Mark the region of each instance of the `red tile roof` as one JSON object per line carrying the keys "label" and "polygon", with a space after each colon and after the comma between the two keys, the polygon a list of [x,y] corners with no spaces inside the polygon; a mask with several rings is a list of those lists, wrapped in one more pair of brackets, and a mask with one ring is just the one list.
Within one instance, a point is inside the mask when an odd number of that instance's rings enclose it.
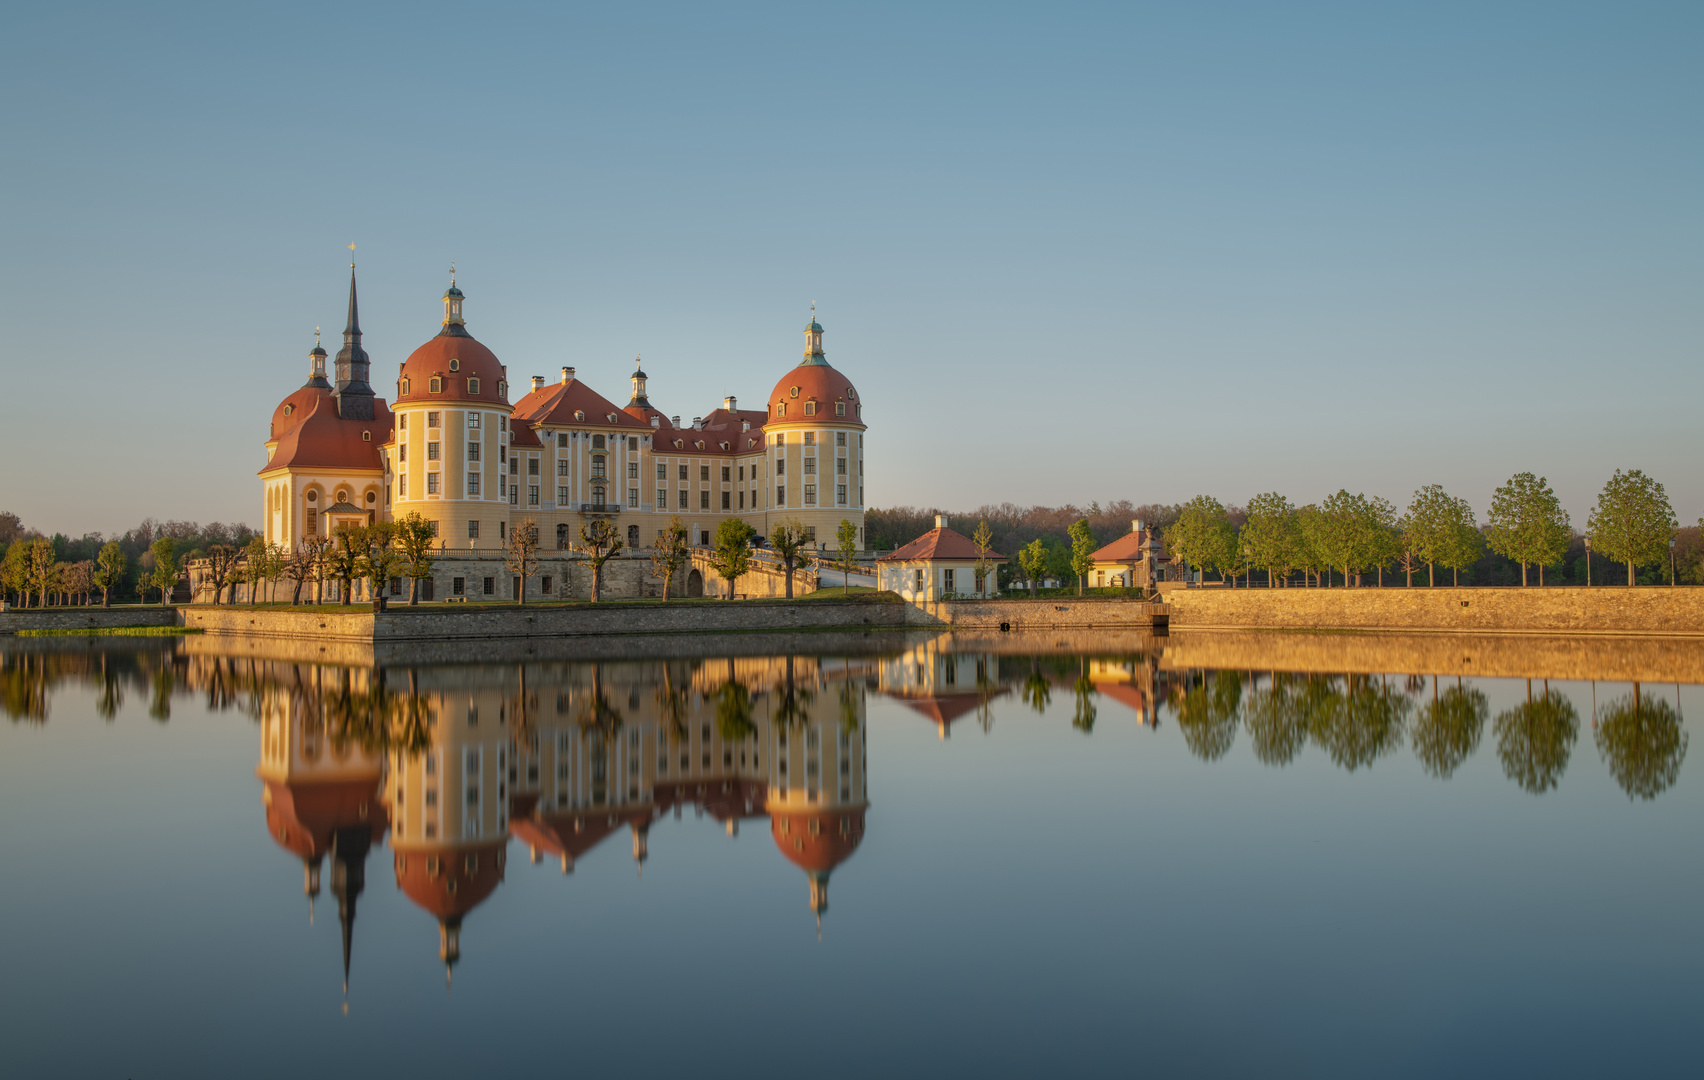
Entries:
{"label": "red tile roof", "polygon": [[1139,533],[1133,530],[1094,552],[1092,558],[1096,561],[1106,562],[1139,560],[1143,554],[1141,548],[1149,539],[1146,531]]}
{"label": "red tile roof", "polygon": [[[391,437],[393,417],[383,398],[374,399],[375,417],[371,420],[346,420],[338,415],[336,399],[328,392],[321,391],[303,403],[301,418],[279,438],[271,458],[260,472],[264,473],[285,467],[345,469],[383,473],[381,448]],[[368,433],[371,439],[363,439],[363,433]]]}
{"label": "red tile roof", "polygon": [[[402,365],[398,378],[398,403],[445,402],[465,402],[500,407],[506,403],[506,396],[499,393],[500,384],[505,380],[502,365],[492,351],[457,327],[455,332],[447,329],[415,350]],[[434,375],[443,379],[441,393],[430,393],[430,379]],[[479,379],[479,393],[470,393],[469,378]],[[406,395],[400,391],[403,379],[409,382],[409,391]],[[452,359],[457,360],[457,370],[452,372],[448,366]]]}
{"label": "red tile roof", "polygon": [[[824,363],[801,364],[784,376],[775,386],[770,396],[768,417],[775,423],[832,423],[838,426],[864,427],[860,414],[860,399],[846,376]],[[833,403],[837,401],[847,402],[846,417],[836,416]],[[807,416],[804,405],[809,401],[817,402],[815,416]],[[786,416],[781,416],[778,406],[787,405]]]}
{"label": "red tile roof", "polygon": [[[914,541],[888,554],[877,557],[879,561],[893,561],[897,562],[933,560],[974,560],[981,557],[973,541],[949,528],[935,528]],[[987,557],[994,560],[1004,560],[1005,556],[991,550]]]}
{"label": "red tile roof", "polygon": [[[650,430],[650,425],[604,398],[577,378],[533,390],[516,402],[513,415],[535,425],[617,427],[636,430]],[[575,413],[584,413],[583,419],[577,417]]]}

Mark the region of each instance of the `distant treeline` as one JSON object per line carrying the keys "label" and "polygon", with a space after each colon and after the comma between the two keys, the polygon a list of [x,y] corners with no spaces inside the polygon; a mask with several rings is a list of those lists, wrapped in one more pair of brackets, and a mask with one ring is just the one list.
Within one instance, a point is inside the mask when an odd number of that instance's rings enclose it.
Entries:
{"label": "distant treeline", "polygon": [[[216,545],[242,549],[258,532],[245,524],[160,521],[150,518],[122,534],[110,537],[98,532],[71,538],[62,533],[48,534],[26,525],[15,512],[0,511],[0,580],[7,598],[16,601],[27,584],[10,572],[24,552],[13,553],[13,548],[45,539],[52,544],[54,563],[64,568],[57,576],[57,592],[62,598],[83,597],[97,591],[90,579],[103,548],[114,542],[125,559],[110,590],[113,600],[140,600],[139,582],[151,577],[155,568],[151,547],[161,539],[172,540],[178,567],[186,560],[200,557]],[[149,580],[146,589],[157,587]]]}

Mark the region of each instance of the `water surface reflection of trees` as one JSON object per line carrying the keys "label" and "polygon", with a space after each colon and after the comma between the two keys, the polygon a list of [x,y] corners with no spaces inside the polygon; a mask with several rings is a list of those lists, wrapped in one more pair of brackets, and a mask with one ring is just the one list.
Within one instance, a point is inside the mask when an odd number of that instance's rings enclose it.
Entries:
{"label": "water surface reflection of trees", "polygon": [[1529,793],[1541,794],[1555,788],[1566,769],[1578,731],[1578,717],[1574,706],[1561,693],[1547,688],[1535,698],[1530,680],[1527,680],[1527,698],[1526,703],[1500,713],[1494,722],[1498,743],[1498,754],[1507,776]]}
{"label": "water surface reflection of trees", "polygon": [[1600,754],[1617,782],[1631,799],[1653,799],[1676,782],[1687,750],[1688,739],[1676,710],[1664,700],[1648,698],[1636,683],[1631,693],[1600,708],[1596,718],[1595,740]]}

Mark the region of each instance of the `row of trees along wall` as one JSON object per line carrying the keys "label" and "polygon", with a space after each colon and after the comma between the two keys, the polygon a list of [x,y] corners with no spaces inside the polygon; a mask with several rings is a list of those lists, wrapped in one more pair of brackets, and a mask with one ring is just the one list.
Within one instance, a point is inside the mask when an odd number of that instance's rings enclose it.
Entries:
{"label": "row of trees along wall", "polygon": [[[1339,490],[1318,504],[1295,506],[1279,493],[1256,494],[1240,512],[1204,494],[1187,503],[1165,535],[1168,550],[1195,569],[1216,572],[1231,585],[1259,570],[1269,586],[1288,585],[1298,573],[1304,584],[1330,585],[1334,571],[1347,586],[1375,573],[1381,586],[1387,569],[1402,573],[1408,586],[1419,573],[1428,585],[1437,585],[1439,568],[1450,572],[1450,584],[1459,584],[1459,571],[1480,562],[1488,550],[1519,565],[1521,585],[1529,584],[1529,570],[1536,570],[1536,584],[1544,584],[1546,567],[1560,567],[1577,543],[1584,549],[1584,574],[1569,575],[1581,584],[1592,583],[1590,558],[1594,553],[1625,571],[1626,585],[1638,583],[1640,567],[1657,569],[1645,581],[1672,581],[1682,531],[1662,485],[1638,470],[1616,472],[1604,487],[1580,536],[1545,478],[1522,472],[1497,489],[1483,525],[1468,502],[1434,484],[1417,490],[1405,512],[1383,498]],[[1688,562],[1697,571],[1697,528],[1689,543]]]}

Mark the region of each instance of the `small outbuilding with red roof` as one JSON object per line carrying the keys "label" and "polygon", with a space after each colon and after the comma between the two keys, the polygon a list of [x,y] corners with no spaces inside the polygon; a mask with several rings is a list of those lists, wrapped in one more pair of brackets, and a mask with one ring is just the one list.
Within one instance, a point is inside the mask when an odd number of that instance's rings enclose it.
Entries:
{"label": "small outbuilding with red roof", "polygon": [[992,596],[999,592],[993,569],[1007,557],[993,550],[979,551],[974,541],[947,527],[945,515],[936,515],[936,527],[921,537],[877,559],[878,588],[895,592],[910,602],[926,602],[957,596]]}

